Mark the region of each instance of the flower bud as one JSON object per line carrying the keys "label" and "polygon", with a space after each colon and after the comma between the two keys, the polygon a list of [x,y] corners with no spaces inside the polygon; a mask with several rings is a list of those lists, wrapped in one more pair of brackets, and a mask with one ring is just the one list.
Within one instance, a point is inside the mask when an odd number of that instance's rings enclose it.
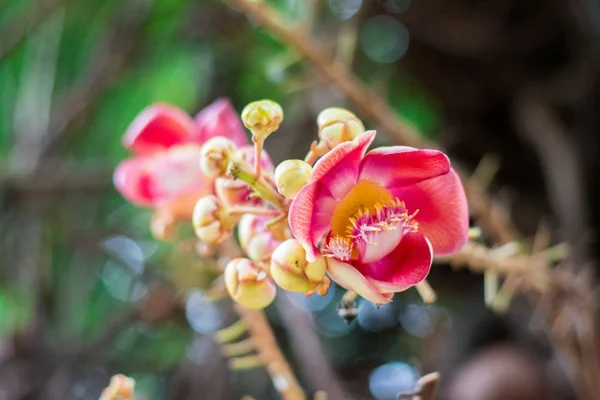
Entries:
{"label": "flower bud", "polygon": [[215,180],[215,193],[226,206],[231,207],[238,205],[248,205],[262,202],[260,199],[249,199],[251,191],[247,184],[241,181],[223,177],[220,177]]}
{"label": "flower bud", "polygon": [[226,287],[232,299],[247,308],[259,309],[267,307],[275,298],[276,291],[276,287],[274,283],[264,270],[260,268],[250,260],[245,258],[235,258],[226,265],[224,275]]}
{"label": "flower bud", "polygon": [[238,227],[238,236],[241,247],[249,258],[257,262],[266,262],[270,260],[273,252],[286,236],[286,232],[281,232],[281,237],[275,235],[271,230],[267,229],[266,224],[272,217],[252,215],[253,214],[245,214],[240,220]]}
{"label": "flower bud", "polygon": [[213,195],[208,195],[201,198],[195,205],[192,221],[196,235],[202,240],[209,243],[219,243],[231,235],[233,228],[233,222],[226,209],[217,197]]}
{"label": "flower bud", "polygon": [[270,100],[262,100],[249,103],[242,112],[242,119],[245,125],[253,134],[255,138],[255,141],[263,141],[273,132],[278,129],[279,125],[283,119],[283,110],[279,104]]}
{"label": "flower bud", "polygon": [[294,292],[308,292],[316,289],[321,283],[325,277],[327,269],[327,263],[325,257],[319,256],[314,262],[310,263],[306,260],[306,252],[300,243],[294,239],[288,239],[276,248],[271,259],[271,274],[274,281],[283,289]]}
{"label": "flower bud", "polygon": [[319,129],[319,137],[324,145],[330,150],[342,142],[350,141],[356,138],[357,136],[365,131],[362,121],[356,117],[353,113],[343,108],[332,107],[323,110],[317,117],[317,122]]}
{"label": "flower bud", "polygon": [[312,168],[309,164],[301,160],[285,160],[276,167],[275,174],[275,179],[278,192],[288,199],[294,199],[301,188],[308,184]]}
{"label": "flower bud", "polygon": [[209,177],[214,178],[225,175],[229,162],[237,148],[235,144],[230,140],[221,136],[210,138],[202,147],[200,157],[200,166],[203,173]]}
{"label": "flower bud", "polygon": [[115,400],[119,399],[126,400],[132,400],[134,395],[134,390],[135,382],[133,379],[120,374],[113,376],[110,381],[109,386],[105,388],[100,397],[99,400]]}

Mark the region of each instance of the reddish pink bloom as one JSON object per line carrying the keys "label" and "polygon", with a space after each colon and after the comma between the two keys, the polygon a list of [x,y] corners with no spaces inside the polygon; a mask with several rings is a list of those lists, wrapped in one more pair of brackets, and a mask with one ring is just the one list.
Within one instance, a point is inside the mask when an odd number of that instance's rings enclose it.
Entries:
{"label": "reddish pink bloom", "polygon": [[226,136],[241,147],[248,144],[240,118],[227,99],[219,99],[204,109],[193,119],[179,108],[166,104],[155,104],[142,111],[131,124],[124,136],[124,145],[136,155],[118,164],[114,174],[114,182],[117,189],[128,201],[138,205],[152,207],[176,219],[190,218],[195,203],[199,197],[213,192],[213,182],[202,174],[199,166],[200,148],[205,141],[216,136]]}
{"label": "reddish pink bloom", "polygon": [[430,269],[433,255],[447,255],[458,251],[468,239],[468,212],[465,194],[457,174],[450,168],[449,160],[443,153],[433,150],[421,150],[400,146],[379,148],[364,154],[376,135],[374,131],[367,131],[352,141],[340,144],[317,162],[311,175],[310,183],[301,190],[291,205],[289,220],[292,233],[307,251],[307,260],[312,261],[321,253],[328,256],[328,271],[332,279],[341,285],[376,303],[389,303],[394,292],[400,292],[424,280]]}

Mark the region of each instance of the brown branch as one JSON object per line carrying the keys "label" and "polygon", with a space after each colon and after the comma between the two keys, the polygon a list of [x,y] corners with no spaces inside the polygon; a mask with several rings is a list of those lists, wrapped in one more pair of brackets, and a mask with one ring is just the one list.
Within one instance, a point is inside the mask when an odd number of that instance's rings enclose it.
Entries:
{"label": "brown branch", "polygon": [[263,363],[274,385],[284,400],[305,400],[306,398],[290,366],[281,351],[274,335],[265,316],[263,311],[248,309],[236,304],[235,308],[237,312],[242,318],[248,329],[251,337],[258,351],[261,362]]}
{"label": "brown branch", "polygon": [[440,379],[440,375],[437,371],[426,375],[420,378],[417,382],[413,391],[409,393],[404,393],[399,395],[397,399],[414,400],[435,400],[437,389]]}
{"label": "brown branch", "polygon": [[283,322],[292,345],[291,347],[298,362],[301,376],[305,377],[311,387],[326,392],[329,398],[333,400],[344,399],[346,396],[342,387],[333,369],[327,360],[323,352],[318,338],[312,326],[310,319],[307,314],[292,305],[286,296],[278,296],[277,303]]}
{"label": "brown branch", "polygon": [[50,165],[46,164],[44,168],[35,175],[31,175],[29,170],[14,169],[7,165],[0,165],[0,188],[22,192],[45,192],[100,191],[104,190],[111,185],[112,177],[112,169],[108,168],[98,167],[83,168],[68,164],[60,163],[53,163]]}
{"label": "brown branch", "polygon": [[[240,9],[305,58],[313,68],[325,76],[366,116],[381,126],[395,142],[419,148],[434,148],[438,147],[435,143],[422,139],[422,136],[411,123],[397,115],[385,101],[367,86],[361,82],[346,68],[341,64],[337,62],[312,38],[307,30],[303,28],[292,28],[293,24],[287,21],[266,3],[249,0],[229,0],[231,4]],[[478,182],[469,180],[466,172],[459,167],[455,167],[465,184],[465,189],[470,202],[471,209],[480,221],[481,227],[493,237],[497,242],[504,243],[515,239],[518,235],[505,210],[489,199],[485,191]]]}

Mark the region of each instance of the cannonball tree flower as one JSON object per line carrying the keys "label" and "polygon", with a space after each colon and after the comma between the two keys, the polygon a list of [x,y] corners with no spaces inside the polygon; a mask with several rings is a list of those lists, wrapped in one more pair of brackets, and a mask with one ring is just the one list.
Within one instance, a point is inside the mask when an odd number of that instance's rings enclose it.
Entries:
{"label": "cannonball tree flower", "polygon": [[134,120],[125,133],[123,143],[135,155],[118,164],[114,174],[114,183],[118,191],[129,201],[137,205],[154,208],[159,219],[167,222],[187,219],[191,218],[195,202],[202,196],[213,192],[213,180],[205,176],[200,169],[199,161],[202,144],[213,137],[225,136],[239,147],[249,144],[239,117],[229,101],[223,98],[212,103],[193,118],[179,108],[166,104],[154,104],[143,110]]}
{"label": "cannonball tree flower", "polygon": [[433,255],[449,255],[459,250],[467,240],[468,228],[468,212],[465,194],[457,174],[451,169],[449,160],[442,152],[401,146],[379,148],[364,154],[376,135],[374,131],[367,131],[353,140],[336,146],[315,164],[308,184],[299,191],[290,208],[289,222],[292,233],[305,249],[308,261],[314,261],[320,254],[327,256],[328,272],[332,279],[345,288],[355,291],[364,298],[378,304],[389,302],[393,293],[403,291],[424,280],[430,269]]}

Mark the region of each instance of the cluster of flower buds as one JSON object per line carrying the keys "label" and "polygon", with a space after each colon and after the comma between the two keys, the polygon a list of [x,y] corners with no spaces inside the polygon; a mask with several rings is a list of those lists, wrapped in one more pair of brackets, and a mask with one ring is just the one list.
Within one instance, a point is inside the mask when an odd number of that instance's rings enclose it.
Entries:
{"label": "cluster of flower buds", "polygon": [[[232,299],[249,308],[264,308],[274,300],[277,285],[286,291],[325,294],[331,279],[371,301],[380,304],[390,301],[394,293],[420,284],[429,272],[433,255],[447,255],[456,252],[466,240],[468,227],[467,208],[463,189],[446,156],[439,151],[394,147],[366,151],[376,136],[374,131],[365,131],[363,123],[350,111],[337,107],[324,109],[317,117],[318,140],[313,143],[304,160],[293,159],[284,161],[274,168],[263,148],[264,142],[283,122],[283,109],[271,100],[260,100],[247,105],[241,114],[241,122],[227,102],[199,113],[200,127],[194,125],[182,112],[163,107],[154,111],[157,116],[150,125],[145,115],[134,128],[135,148],[149,149],[149,155],[137,162],[139,169],[121,168],[116,177],[118,187],[132,198],[161,206],[153,223],[154,230],[165,237],[172,236],[172,222],[190,215],[196,235],[204,244],[217,245],[231,238],[236,226],[240,246],[247,258],[235,258],[225,266],[224,279],[227,290]],[[156,139],[158,131],[175,126],[178,130],[157,144],[143,138]],[[141,173],[150,166],[157,169],[149,186],[141,186],[149,180]],[[242,124],[252,133],[252,146],[244,136]],[[131,182],[139,186],[139,191],[129,191]],[[190,198],[194,201],[193,213],[188,213]],[[162,149],[161,158],[157,162],[156,148]],[[183,142],[185,151],[171,144]]]}

